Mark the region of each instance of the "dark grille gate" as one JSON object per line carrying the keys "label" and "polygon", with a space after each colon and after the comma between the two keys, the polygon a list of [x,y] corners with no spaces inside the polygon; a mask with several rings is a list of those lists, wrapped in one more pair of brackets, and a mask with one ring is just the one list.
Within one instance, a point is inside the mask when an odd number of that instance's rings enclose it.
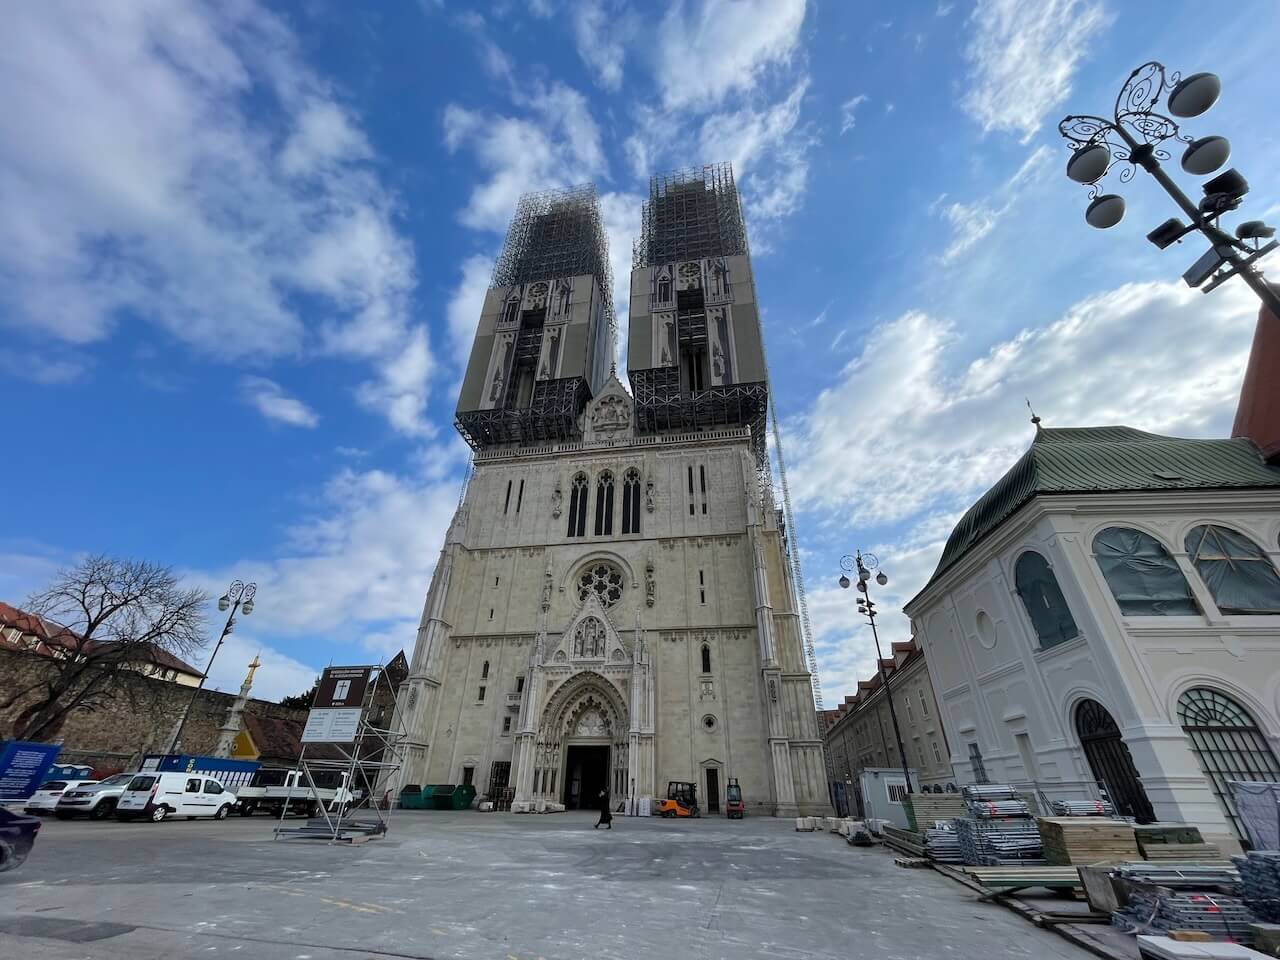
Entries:
{"label": "dark grille gate", "polygon": [[1076,727],[1087,761],[1095,779],[1106,788],[1107,793],[1119,814],[1133,817],[1140,823],[1155,822],[1154,811],[1146,795],[1130,753],[1111,714],[1097,701],[1086,699],[1081,702],[1076,711]]}
{"label": "dark grille gate", "polygon": [[1178,700],[1178,721],[1190,739],[1198,761],[1238,838],[1247,842],[1248,836],[1239,819],[1239,813],[1228,784],[1232,780],[1280,782],[1280,764],[1251,715],[1239,704],[1220,692],[1205,688],[1195,688],[1185,692]]}

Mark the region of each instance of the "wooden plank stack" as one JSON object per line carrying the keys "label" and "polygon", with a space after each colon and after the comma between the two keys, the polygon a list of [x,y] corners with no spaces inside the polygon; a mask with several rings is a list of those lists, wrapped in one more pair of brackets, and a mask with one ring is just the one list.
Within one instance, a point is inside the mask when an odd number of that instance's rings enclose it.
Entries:
{"label": "wooden plank stack", "polygon": [[1141,850],[1144,858],[1150,861],[1205,862],[1226,862],[1226,859],[1216,844],[1202,843],[1175,843],[1141,844]]}
{"label": "wooden plank stack", "polygon": [[1122,821],[1088,817],[1059,817],[1055,818],[1039,818],[1038,824],[1043,846],[1043,856],[1050,865],[1086,865],[1103,861],[1133,860],[1139,857],[1132,824]]}
{"label": "wooden plank stack", "polygon": [[948,821],[957,817],[963,817],[967,813],[963,797],[960,793],[924,794],[909,794],[904,800],[904,806],[911,828],[915,832],[922,832],[934,826],[935,821]]}

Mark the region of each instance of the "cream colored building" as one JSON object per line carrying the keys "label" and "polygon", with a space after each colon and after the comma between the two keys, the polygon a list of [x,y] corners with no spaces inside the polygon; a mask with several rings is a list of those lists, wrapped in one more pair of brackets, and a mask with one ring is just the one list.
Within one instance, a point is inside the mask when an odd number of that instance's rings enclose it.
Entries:
{"label": "cream colored building", "polygon": [[1280,466],[1267,462],[1248,438],[1191,440],[1159,436],[1124,427],[1038,429],[1028,452],[960,520],[928,585],[904,607],[927,656],[960,782],[1009,782],[1052,799],[1095,798],[1104,790],[1122,814],[1150,820],[1191,823],[1228,849],[1244,836],[1228,783],[1232,780],[1280,781]]}
{"label": "cream colored building", "polygon": [[739,780],[750,812],[785,815],[828,811],[825,771],[784,529],[774,499],[763,435],[767,389],[751,266],[732,176],[722,167],[655,180],[632,275],[629,370],[635,398],[613,373],[608,257],[592,188],[526,197],[518,210],[481,317],[458,407],[458,427],[475,449],[474,467],[433,575],[408,681],[397,706],[410,740],[402,783],[475,783],[481,794],[512,793],[516,811],[596,805],[600,789],[614,798],[665,796],[668,781],[694,781],[703,811],[721,809],[729,780]]}

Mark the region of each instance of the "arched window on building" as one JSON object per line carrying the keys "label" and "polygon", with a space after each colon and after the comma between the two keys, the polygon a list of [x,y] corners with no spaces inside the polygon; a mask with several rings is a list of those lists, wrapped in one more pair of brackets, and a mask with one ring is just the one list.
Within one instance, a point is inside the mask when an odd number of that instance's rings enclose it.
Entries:
{"label": "arched window on building", "polygon": [[1045,649],[1079,636],[1079,631],[1055,576],[1046,559],[1035,551],[1027,551],[1020,556],[1015,567],[1016,591],[1023,603],[1037,635],[1041,648]]}
{"label": "arched window on building", "polygon": [[483,662],[481,676],[482,679],[486,679],[489,677],[490,667],[490,662],[486,660]]}
{"label": "arched window on building", "polygon": [[622,508],[622,534],[638,534],[640,530],[640,474],[635,468],[627,470],[624,476]]}
{"label": "arched window on building", "polygon": [[1177,705],[1178,722],[1190,740],[1198,761],[1234,831],[1240,839],[1247,841],[1248,837],[1239,818],[1239,812],[1229,786],[1231,780],[1280,782],[1280,763],[1253,718],[1243,706],[1221,692],[1206,688],[1193,688],[1182,694]]}
{"label": "arched window on building", "polygon": [[597,480],[594,532],[595,536],[607,536],[612,535],[614,500],[614,478],[611,472],[606,470],[601,473]]}
{"label": "arched window on building", "polygon": [[703,644],[701,648],[701,673],[706,674],[711,673],[711,651],[709,645]]}
{"label": "arched window on building", "polygon": [[579,473],[572,479],[569,497],[568,527],[567,536],[572,537],[580,537],[585,535],[587,509],[588,483],[585,474]]}
{"label": "arched window on building", "polygon": [[1280,578],[1273,563],[1258,545],[1245,535],[1230,528],[1214,524],[1197,526],[1187,534],[1185,546],[1190,558],[1221,611],[1228,614],[1267,614],[1280,613]]}
{"label": "arched window on building", "polygon": [[1197,615],[1199,610],[1184,576],[1174,559],[1159,541],[1145,532],[1125,527],[1110,527],[1100,532],[1093,541],[1093,550],[1097,563],[1123,614],[1137,616],[1162,616]]}

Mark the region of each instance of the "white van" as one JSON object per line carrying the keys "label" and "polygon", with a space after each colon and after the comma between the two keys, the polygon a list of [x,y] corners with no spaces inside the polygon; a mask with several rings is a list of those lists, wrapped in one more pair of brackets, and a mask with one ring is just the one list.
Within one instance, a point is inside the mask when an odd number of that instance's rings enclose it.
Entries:
{"label": "white van", "polygon": [[237,798],[216,779],[202,774],[174,772],[149,772],[135,775],[125,789],[117,804],[115,815],[119,821],[143,817],[157,823],[169,816],[226,818]]}

